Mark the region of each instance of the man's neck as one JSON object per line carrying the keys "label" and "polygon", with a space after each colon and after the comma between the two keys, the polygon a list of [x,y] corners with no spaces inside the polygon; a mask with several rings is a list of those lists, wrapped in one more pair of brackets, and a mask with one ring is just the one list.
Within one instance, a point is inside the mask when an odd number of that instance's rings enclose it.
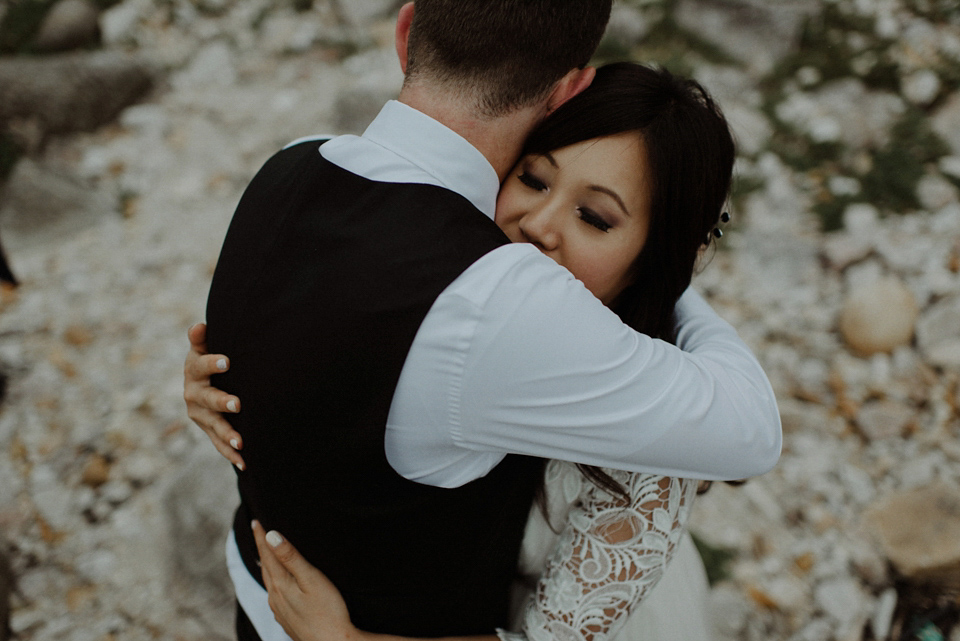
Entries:
{"label": "man's neck", "polygon": [[520,109],[500,118],[478,118],[461,98],[451,98],[431,89],[416,85],[406,85],[401,92],[398,100],[436,120],[461,136],[482,153],[495,170],[501,182],[519,158],[525,139],[543,116],[534,108]]}

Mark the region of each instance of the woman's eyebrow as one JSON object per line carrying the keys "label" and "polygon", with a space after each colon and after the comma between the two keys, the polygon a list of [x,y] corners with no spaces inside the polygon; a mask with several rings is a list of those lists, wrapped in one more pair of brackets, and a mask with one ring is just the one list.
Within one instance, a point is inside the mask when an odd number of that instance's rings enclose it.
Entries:
{"label": "woman's eyebrow", "polygon": [[592,191],[603,193],[613,198],[622,210],[626,216],[631,216],[623,201],[617,193],[608,188],[597,185],[592,185],[588,188]]}
{"label": "woman's eyebrow", "polygon": [[559,169],[559,166],[557,162],[554,158],[551,153],[545,151],[542,155],[553,167]]}

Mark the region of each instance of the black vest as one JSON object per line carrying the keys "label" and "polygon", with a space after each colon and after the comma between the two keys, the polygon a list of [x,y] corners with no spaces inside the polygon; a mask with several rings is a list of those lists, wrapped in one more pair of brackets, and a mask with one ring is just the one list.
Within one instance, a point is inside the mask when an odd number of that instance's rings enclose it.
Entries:
{"label": "black vest", "polygon": [[207,309],[209,350],[231,356],[231,371],[215,378],[214,384],[242,398],[242,413],[227,417],[243,436],[246,471],[238,475],[241,500],[234,528],[242,558],[253,576],[261,580],[249,524],[252,517],[287,536],[310,562],[322,569],[342,592],[355,625],[362,630],[417,636],[488,634],[507,623],[507,598],[527,514],[543,469],[541,460],[510,455],[486,477],[454,490],[441,489],[410,482],[394,472],[384,455],[385,422],[404,360],[420,324],[439,293],[475,260],[509,241],[489,218],[456,192],[429,185],[380,183],[359,177],[323,159],[313,141],[280,151],[261,169],[242,198],[228,232],[213,279]]}

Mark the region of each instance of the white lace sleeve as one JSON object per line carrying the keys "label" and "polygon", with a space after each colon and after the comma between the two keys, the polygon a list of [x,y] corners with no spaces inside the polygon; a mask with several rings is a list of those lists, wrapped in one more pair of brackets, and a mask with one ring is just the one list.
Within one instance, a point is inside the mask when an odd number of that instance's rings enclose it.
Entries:
{"label": "white lace sleeve", "polygon": [[529,602],[523,615],[522,633],[499,632],[504,641],[600,641],[612,638],[623,625],[630,610],[644,598],[658,581],[678,545],[696,493],[698,481],[647,474],[605,470],[626,488],[630,498],[629,503],[600,489],[591,483],[585,483],[580,502],[571,512],[559,541],[538,584],[534,598]]}

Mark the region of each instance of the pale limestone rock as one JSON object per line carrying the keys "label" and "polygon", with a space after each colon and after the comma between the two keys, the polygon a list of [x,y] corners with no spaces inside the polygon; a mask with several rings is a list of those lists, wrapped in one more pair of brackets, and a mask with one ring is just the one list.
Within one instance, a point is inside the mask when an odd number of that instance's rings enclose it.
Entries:
{"label": "pale limestone rock", "polygon": [[845,340],[854,350],[867,354],[891,351],[897,347],[909,343],[914,333],[914,326],[918,313],[917,305],[913,295],[896,277],[888,277],[860,287],[849,294],[841,313],[839,326]]}
{"label": "pale limestone rock", "polygon": [[960,488],[939,483],[920,489],[892,494],[872,506],[865,514],[866,523],[873,529],[887,556],[899,572],[910,579],[955,585],[960,585]]}
{"label": "pale limestone rock", "polygon": [[915,416],[914,410],[901,403],[885,400],[867,402],[857,412],[856,421],[861,432],[871,440],[878,440],[900,436],[903,430]]}

